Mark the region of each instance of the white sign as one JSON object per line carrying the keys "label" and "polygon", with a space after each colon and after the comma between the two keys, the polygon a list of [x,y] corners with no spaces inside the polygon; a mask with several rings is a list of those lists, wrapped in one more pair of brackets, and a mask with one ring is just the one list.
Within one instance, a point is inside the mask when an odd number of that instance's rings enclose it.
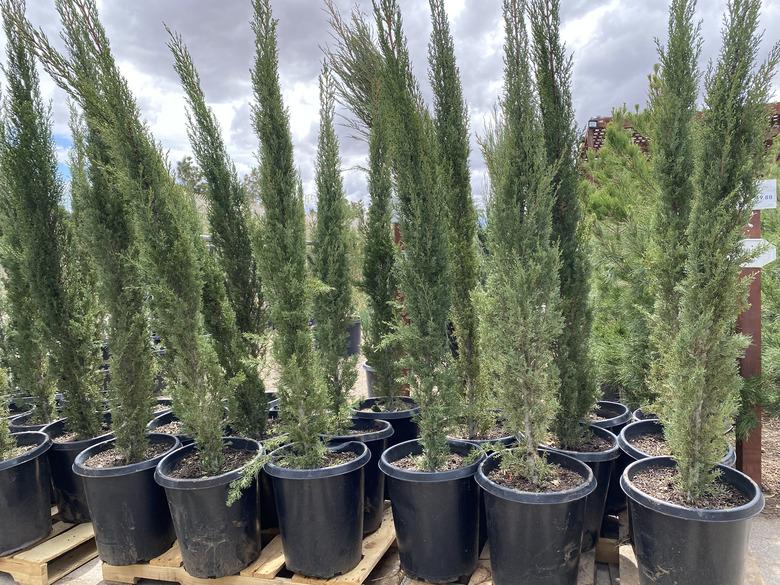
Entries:
{"label": "white sign", "polygon": [[777,179],[758,180],[758,194],[753,206],[753,210],[770,209],[777,208]]}
{"label": "white sign", "polygon": [[750,252],[759,251],[760,253],[748,262],[742,265],[743,268],[761,268],[776,260],[777,254],[775,246],[763,239],[743,239],[743,244],[745,251]]}

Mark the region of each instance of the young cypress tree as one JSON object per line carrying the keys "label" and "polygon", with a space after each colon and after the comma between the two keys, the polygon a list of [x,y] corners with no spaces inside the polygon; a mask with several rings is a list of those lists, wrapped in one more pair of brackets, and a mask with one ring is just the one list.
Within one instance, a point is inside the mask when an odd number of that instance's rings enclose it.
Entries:
{"label": "young cypress tree", "polygon": [[[44,66],[57,83],[77,101],[90,119],[100,124],[117,187],[128,191],[127,198],[133,202],[143,244],[140,258],[145,281],[151,292],[156,326],[166,344],[173,369],[172,391],[175,412],[197,443],[201,466],[207,475],[220,472],[223,460],[222,428],[223,410],[222,399],[230,388],[220,367],[211,339],[205,335],[202,302],[203,279],[199,259],[203,249],[196,210],[185,192],[173,180],[160,150],[141,120],[137,104],[124,78],[118,70],[94,0],[57,0],[56,5],[64,28],[62,36],[65,41],[69,57],[60,54],[41,31],[34,30],[19,12],[13,15],[16,26],[34,46]],[[91,60],[93,75],[82,77],[76,64],[80,54]]]}
{"label": "young cypress tree", "polygon": [[22,239],[22,232],[17,203],[14,199],[15,193],[4,186],[0,191],[0,264],[3,268],[2,277],[8,322],[5,334],[6,360],[10,373],[10,382],[19,392],[33,397],[35,408],[31,422],[44,423],[53,421],[55,411],[55,386],[49,372],[49,360],[43,336],[43,326],[32,298],[30,286],[24,269]]}
{"label": "young cypress tree", "polygon": [[263,382],[249,358],[257,358],[260,350],[255,341],[265,330],[265,318],[258,271],[252,252],[249,223],[249,204],[246,192],[229,157],[215,116],[206,103],[198,74],[189,52],[180,36],[169,31],[171,39],[169,43],[188,103],[188,134],[197,161],[204,174],[207,183],[208,215],[217,263],[222,272],[227,294],[234,317],[235,327],[229,327],[227,322],[223,322],[223,331],[216,338],[222,364],[229,376],[241,375],[231,407],[231,422],[237,431],[251,437],[263,437],[267,415],[267,408]]}
{"label": "young cypress tree", "polygon": [[296,449],[293,466],[314,469],[322,464],[323,445],[318,435],[325,430],[327,398],[322,380],[316,367],[311,334],[308,323],[311,289],[306,270],[305,215],[302,190],[298,189],[288,115],[283,104],[278,75],[277,21],[273,19],[269,0],[254,0],[253,30],[255,34],[256,56],[252,74],[255,102],[253,106],[253,123],[260,142],[261,186],[260,190],[265,213],[257,241],[259,262],[271,310],[271,319],[274,326],[273,355],[282,368],[278,387],[281,425]]}
{"label": "young cypress tree", "polygon": [[723,453],[723,421],[732,417],[740,382],[737,361],[748,340],[734,332],[734,321],[744,307],[747,281],[740,278],[740,266],[746,257],[741,241],[756,193],[756,179],[761,172],[767,126],[766,105],[774,72],[780,58],[780,44],[775,45],[763,66],[755,65],[761,36],[757,31],[761,0],[732,0],[728,5],[723,27],[723,44],[716,63],[705,78],[705,110],[701,124],[701,142],[694,183],[696,190],[691,209],[687,233],[688,251],[680,301],[679,330],[669,351],[661,355],[664,380],[661,411],[667,442],[677,463],[677,486],[688,502],[693,504],[711,492],[717,472],[715,468]]}
{"label": "young cypress tree", "polygon": [[[651,110],[654,117],[652,144],[652,165],[658,190],[650,250],[651,274],[655,304],[651,323],[652,345],[657,348],[673,340],[678,328],[680,293],[679,283],[684,280],[688,219],[694,188],[694,177],[690,170],[694,164],[694,127],[699,79],[698,62],[701,46],[700,27],[694,23],[696,0],[673,0],[669,10],[668,40],[665,48],[658,44],[660,67],[657,84],[651,94]],[[650,380],[650,386],[653,390],[658,384],[655,378],[659,364],[654,360]]]}
{"label": "young cypress tree", "polygon": [[410,65],[407,44],[403,33],[401,14],[396,0],[375,0],[374,5],[380,45],[386,66],[381,83],[381,96],[387,117],[390,157],[398,202],[397,209],[404,250],[398,261],[399,286],[404,298],[404,309],[409,321],[398,326],[397,335],[405,354],[400,363],[408,370],[407,380],[420,409],[418,420],[422,450],[421,468],[430,471],[438,470],[450,454],[446,438],[455,408],[456,392],[448,340],[451,283],[450,278],[445,200],[438,165],[436,137],[433,122],[423,104]]}
{"label": "young cypress tree", "polygon": [[499,398],[507,429],[518,438],[519,450],[502,455],[502,463],[537,485],[547,477],[549,468],[537,451],[538,445],[545,441],[556,413],[559,379],[555,360],[554,345],[562,327],[560,304],[558,247],[551,236],[552,228],[553,187],[544,149],[541,120],[531,82],[528,42],[524,21],[524,0],[504,0],[503,13],[505,24],[505,85],[502,100],[502,117],[492,137],[483,143],[491,179],[491,198],[489,202],[487,278],[477,296],[484,359],[483,366]]}
{"label": "young cypress tree", "polygon": [[320,361],[324,373],[329,396],[331,413],[335,417],[335,427],[342,430],[347,424],[349,415],[348,395],[356,380],[355,357],[349,358],[345,356],[348,323],[353,314],[349,261],[347,255],[349,231],[348,205],[344,191],[340,167],[339,147],[334,126],[335,100],[332,76],[328,65],[324,62],[320,80],[320,130],[316,163],[317,215],[313,264],[314,276],[328,288],[314,296],[313,313],[316,323],[314,333]]}
{"label": "young cypress tree", "polygon": [[556,344],[556,361],[560,375],[559,408],[554,427],[555,434],[563,446],[576,448],[584,434],[581,423],[595,404],[598,390],[593,377],[588,345],[591,328],[591,316],[588,304],[589,292],[589,269],[587,256],[580,229],[581,215],[578,190],[579,180],[577,169],[578,139],[571,93],[572,60],[560,38],[559,0],[532,0],[529,5],[530,20],[533,39],[532,55],[540,101],[544,141],[548,163],[555,170],[552,181],[555,197],[552,213],[552,237],[560,252],[560,284],[561,306],[564,324]]}
{"label": "young cypress tree", "polygon": [[101,431],[99,382],[96,373],[100,361],[97,304],[84,260],[75,244],[75,226],[61,205],[63,190],[59,177],[50,127],[50,113],[40,97],[39,81],[30,47],[12,20],[15,14],[23,14],[25,7],[23,0],[5,0],[1,5],[7,44],[6,73],[8,88],[5,105],[5,132],[0,154],[6,186],[17,207],[23,253],[23,267],[33,301],[41,318],[51,354],[58,387],[66,398],[64,409],[67,429],[81,438],[95,437]]}
{"label": "young cypress tree", "polygon": [[443,0],[429,0],[433,29],[429,46],[430,79],[434,94],[434,122],[445,191],[444,203],[448,209],[448,236],[452,284],[452,305],[451,314],[457,346],[457,359],[458,373],[461,381],[467,437],[476,437],[483,426],[491,424],[485,405],[479,375],[478,333],[476,312],[472,300],[472,294],[478,283],[478,267],[476,243],[477,216],[471,194],[471,181],[468,161],[469,155],[468,114],[454,52],[454,44]]}
{"label": "young cypress tree", "polygon": [[7,458],[11,453],[12,449],[16,446],[16,442],[11,435],[8,420],[8,403],[10,399],[10,388],[7,369],[0,367],[0,461]]}
{"label": "young cypress tree", "polygon": [[[84,223],[84,233],[101,274],[100,287],[101,300],[109,315],[109,339],[111,374],[109,385],[109,402],[111,407],[116,449],[127,463],[143,460],[147,446],[145,431],[152,410],[154,391],[154,364],[150,346],[144,286],[139,267],[139,242],[132,206],[126,192],[116,187],[110,175],[110,159],[106,155],[106,146],[100,129],[95,123],[89,125],[73,111],[71,129],[73,137],[71,194],[74,210],[78,209]],[[81,61],[80,66],[86,68],[83,74],[87,73],[90,63]]]}
{"label": "young cypress tree", "polygon": [[396,318],[395,303],[397,292],[396,276],[394,272],[395,246],[391,230],[392,212],[392,179],[389,165],[386,127],[380,109],[380,101],[377,97],[369,134],[369,156],[368,187],[370,202],[365,230],[365,243],[363,273],[363,287],[369,299],[370,321],[362,348],[367,361],[375,370],[376,395],[393,397],[399,393],[397,362],[399,358],[397,344],[393,342],[391,336]]}

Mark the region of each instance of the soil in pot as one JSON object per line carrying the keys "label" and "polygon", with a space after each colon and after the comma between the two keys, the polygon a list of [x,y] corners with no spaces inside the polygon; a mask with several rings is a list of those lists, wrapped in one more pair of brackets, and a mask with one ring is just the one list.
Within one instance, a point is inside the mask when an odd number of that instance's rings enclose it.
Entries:
{"label": "soil in pot", "polygon": [[[226,504],[231,483],[241,477],[245,464],[264,453],[258,441],[234,437],[224,437],[226,456],[237,466],[218,475],[204,476],[199,471],[200,466],[195,443],[187,445],[164,456],[157,466],[154,477],[157,484],[164,487],[185,570],[192,576],[200,578],[215,578],[236,574],[256,559],[261,547],[257,481],[252,483],[231,507]],[[195,477],[175,477],[179,475]]]}
{"label": "soil in pot", "polygon": [[370,453],[370,460],[364,468],[364,509],[363,534],[369,534],[377,530],[380,526],[383,518],[385,494],[385,476],[379,469],[378,464],[382,454],[386,448],[388,440],[392,437],[393,429],[389,422],[376,419],[361,419],[353,416],[349,431],[339,435],[325,437],[333,444],[345,443],[351,441],[359,441],[366,444]]}
{"label": "soil in pot", "polygon": [[485,492],[488,534],[491,550],[491,567],[493,583],[500,585],[523,583],[538,585],[573,585],[577,583],[578,569],[587,498],[596,489],[596,481],[590,468],[582,462],[556,451],[544,451],[547,461],[558,468],[557,483],[548,486],[550,491],[522,491],[511,486],[524,485],[515,478],[499,483],[504,475],[499,467],[501,454],[492,454],[480,466],[475,480]]}
{"label": "soil in pot", "polygon": [[73,472],[73,463],[80,452],[87,448],[112,438],[112,434],[108,428],[110,424],[110,414],[105,414],[104,421],[106,432],[93,438],[76,440],[76,435],[66,429],[67,418],[49,424],[42,429],[52,440],[52,447],[49,452],[54,497],[62,521],[70,523],[80,523],[90,521],[89,509],[82,479]]}
{"label": "soil in pot", "polygon": [[554,443],[550,446],[555,450],[574,458],[586,464],[591,470],[596,480],[596,488],[587,498],[581,551],[586,552],[591,550],[596,546],[604,519],[606,505],[615,463],[621,454],[616,436],[606,429],[590,425],[588,434],[585,439],[578,447],[576,451],[560,449]]}
{"label": "soil in pot", "polygon": [[764,499],[759,488],[749,477],[727,466],[719,465],[719,487],[713,497],[694,508],[687,505],[672,482],[676,472],[674,460],[667,456],[637,460],[627,468],[621,479],[621,486],[628,497],[630,518],[634,534],[634,548],[639,568],[640,585],[676,585],[682,583],[705,583],[709,585],[734,585],[744,582],[750,522],[763,509]]}
{"label": "soil in pot", "polygon": [[479,492],[473,478],[484,456],[481,452],[475,460],[472,454],[477,445],[465,441],[449,440],[450,451],[460,462],[460,466],[437,472],[418,471],[416,465],[406,466],[405,461],[415,462],[422,451],[420,443],[413,439],[387,449],[381,458],[380,469],[387,475],[392,493],[392,506],[401,566],[410,577],[433,582],[450,582],[473,572],[476,566],[479,549],[478,534]]}
{"label": "soil in pot", "polygon": [[287,445],[271,453],[271,461],[265,465],[265,473],[272,478],[280,533],[285,553],[285,564],[290,571],[311,577],[326,578],[345,573],[357,565],[362,555],[364,500],[364,469],[370,458],[369,447],[364,442],[352,441],[329,446],[328,451],[347,461],[330,466],[311,469],[295,469],[284,464],[294,445]]}
{"label": "soil in pot", "polygon": [[112,565],[125,565],[148,561],[169,549],[175,540],[175,536],[164,490],[154,482],[154,471],[159,461],[167,454],[180,447],[180,443],[176,437],[160,434],[149,435],[149,444],[143,461],[128,464],[125,459],[114,447],[114,438],[83,450],[74,461],[73,470],[82,479],[93,525],[98,552],[103,561]]}
{"label": "soil in pot", "polygon": [[381,397],[364,399],[353,412],[353,416],[358,418],[384,420],[388,421],[393,428],[394,434],[388,439],[388,448],[399,443],[417,438],[419,431],[414,418],[419,411],[419,408],[411,397]]}
{"label": "soil in pot", "polygon": [[9,457],[0,461],[0,508],[2,516],[0,523],[0,556],[5,556],[32,545],[46,538],[51,530],[51,481],[47,453],[51,446],[51,441],[47,435],[41,432],[24,432],[11,435],[18,444]]}

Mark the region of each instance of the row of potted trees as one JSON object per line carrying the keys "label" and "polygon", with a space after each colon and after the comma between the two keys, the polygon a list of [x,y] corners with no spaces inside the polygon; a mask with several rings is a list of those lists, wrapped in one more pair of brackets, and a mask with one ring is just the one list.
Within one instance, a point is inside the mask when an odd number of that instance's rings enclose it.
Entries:
{"label": "row of potted trees", "polygon": [[[650,98],[656,125],[652,161],[658,196],[652,228],[653,360],[648,384],[657,397],[654,434],[674,458],[642,458],[629,425],[619,434],[623,451],[639,460],[622,472],[616,434],[631,417],[628,407],[597,400],[589,355],[588,264],[582,233],[570,59],[561,41],[557,0],[504,0],[504,88],[495,122],[480,142],[491,180],[485,235],[480,239],[470,187],[467,113],[443,1],[432,0],[429,57],[435,108],[427,110],[412,70],[397,0],[376,0],[372,19],[356,9],[347,20],[328,2],[335,43],[323,64],[316,177],[318,208],[314,256],[307,266],[303,196],[279,81],[276,25],[268,0],[254,0],[253,124],[259,139],[261,219],[254,218],[182,37],[172,32],[169,45],[186,94],[192,150],[206,177],[213,251],[200,239],[193,201],[174,181],[115,62],[93,1],[59,1],[65,53],[25,20],[23,0],[3,0],[9,79],[3,147],[3,259],[14,316],[25,298],[10,289],[23,286],[51,348],[26,353],[24,362],[56,377],[65,417],[58,420],[54,399],[42,391],[34,412],[45,432],[0,433],[0,478],[15,474],[30,486],[22,493],[0,486],[24,532],[2,534],[3,554],[28,545],[49,534],[48,472],[64,519],[94,522],[99,553],[109,564],[130,564],[158,556],[178,538],[186,571],[198,578],[238,573],[259,555],[261,526],[279,525],[288,570],[326,578],[352,569],[361,557],[361,538],[380,525],[388,479],[400,557],[407,574],[438,583],[472,573],[483,538],[489,539],[495,582],[575,583],[580,552],[596,545],[609,490],[619,482],[628,497],[637,555],[645,574],[661,574],[669,584],[707,573],[714,582],[737,583],[742,578],[747,520],[761,510],[761,492],[746,476],[719,465],[743,340],[732,332],[742,297],[740,233],[750,211],[763,141],[763,107],[779,51],[754,70],[759,0],[730,3],[721,56],[706,81],[708,111],[696,121],[698,37],[693,0],[672,0],[668,40]],[[346,104],[369,145],[369,199],[364,276],[371,312],[365,349],[382,395],[349,408],[356,363],[344,351],[351,314],[346,207],[334,122],[336,98]],[[74,101],[73,212],[62,212],[48,117],[40,98],[34,56]],[[154,365],[147,328],[149,317],[165,343],[173,410],[152,421]],[[278,409],[269,409],[257,367],[267,333],[279,368]],[[92,346],[101,322],[108,322],[111,376],[107,406],[102,405],[96,375],[99,352]],[[677,535],[696,543],[705,564],[684,554]],[[402,243],[399,251],[389,230],[394,207]]]}

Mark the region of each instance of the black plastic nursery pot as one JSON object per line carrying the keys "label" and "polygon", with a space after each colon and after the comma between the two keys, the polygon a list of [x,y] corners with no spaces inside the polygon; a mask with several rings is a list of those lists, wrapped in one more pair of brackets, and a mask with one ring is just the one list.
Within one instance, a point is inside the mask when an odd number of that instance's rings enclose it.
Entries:
{"label": "black plastic nursery pot", "polygon": [[151,459],[133,464],[115,467],[98,468],[88,467],[84,464],[89,458],[115,446],[115,440],[111,439],[90,447],[79,453],[73,464],[73,472],[82,478],[95,534],[96,543],[99,555],[103,561],[111,565],[127,565],[150,560],[168,550],[176,539],[164,490],[154,481],[154,472],[159,461],[167,454],[181,446],[179,440],[175,436],[160,434],[148,434],[150,443],[165,446],[165,452]]}
{"label": "black plastic nursery pot", "polygon": [[564,491],[536,493],[519,491],[499,485],[489,479],[489,473],[499,465],[499,454],[493,454],[480,465],[476,478],[485,495],[493,584],[576,585],[587,498],[596,488],[596,479],[588,465],[560,452],[545,450],[548,460],[580,475],[584,481],[578,486]]}
{"label": "black plastic nursery pot", "polygon": [[28,415],[32,413],[34,406],[32,403],[33,397],[24,397],[22,398],[16,398],[8,401],[8,414],[6,418],[9,422],[18,417],[24,415]]}
{"label": "black plastic nursery pot", "polygon": [[[390,423],[394,431],[393,435],[388,440],[388,447],[417,438],[419,431],[414,418],[419,411],[419,406],[409,397],[376,397],[363,400],[358,406],[358,410],[352,411],[355,417],[363,419],[385,420]],[[384,411],[379,406],[389,400],[402,401],[409,408],[393,411]]]}
{"label": "black plastic nursery pot", "polygon": [[[262,468],[258,475],[259,491],[259,497],[261,513],[261,525],[264,533],[270,529],[278,529],[278,517],[276,507],[272,478],[267,475]],[[269,421],[277,418],[279,414],[278,410],[271,409],[268,413],[268,417]]]}
{"label": "black plastic nursery pot", "polygon": [[348,324],[347,331],[347,337],[346,356],[352,356],[357,354],[360,352],[361,338],[361,319],[356,319]]}
{"label": "black plastic nursery pot", "polygon": [[278,459],[294,447],[289,444],[272,452],[272,460],[265,465],[265,473],[272,478],[286,567],[292,572],[315,578],[329,578],[348,571],[357,565],[362,557],[364,469],[372,456],[366,443],[353,441],[329,446],[330,451],[354,453],[355,458],[342,464],[324,468],[306,469],[287,468],[277,464]]}
{"label": "black plastic nursery pot", "polygon": [[15,417],[9,421],[9,428],[12,433],[36,431],[42,430],[48,423],[34,423],[30,421],[34,413],[34,409],[26,413]]}
{"label": "black plastic nursery pot", "polygon": [[628,407],[622,403],[602,400],[597,402],[595,413],[600,418],[588,422],[595,426],[608,429],[616,435],[619,433],[622,428],[632,420],[632,413]]}
{"label": "black plastic nursery pot", "polygon": [[[110,431],[89,439],[64,442],[58,442],[54,440],[66,431],[66,419],[61,419],[43,427],[41,431],[47,434],[52,440],[52,446],[49,453],[54,500],[58,508],[59,516],[63,522],[72,523],[81,523],[90,521],[89,509],[82,479],[73,472],[73,464],[79,453],[87,448],[110,439],[113,435]],[[110,421],[110,415],[105,415],[106,419]]]}
{"label": "black plastic nursery pot", "polygon": [[[261,548],[260,521],[257,481],[243,491],[241,497],[230,507],[226,505],[230,483],[239,478],[246,465],[219,475],[197,479],[179,479],[170,475],[180,461],[197,450],[194,443],[169,453],[158,463],[154,476],[155,481],[164,488],[176,536],[181,550],[184,567],[189,575],[200,578],[216,578],[238,573],[256,559]],[[233,437],[224,437],[224,444],[233,448],[263,454],[263,447],[255,440]]]}
{"label": "black plastic nursery pot", "polygon": [[[479,552],[478,541],[479,491],[473,477],[484,457],[482,453],[475,462],[461,468],[437,472],[423,472],[406,470],[396,467],[394,463],[411,454],[418,455],[423,451],[419,441],[413,439],[386,449],[380,461],[380,469],[387,475],[392,495],[392,508],[401,567],[413,578],[436,583],[452,582],[473,572],[476,567]],[[477,446],[467,441],[448,440],[451,452],[467,457]]]}
{"label": "black plastic nursery pot", "polygon": [[[158,428],[175,421],[179,420],[171,410],[157,415],[147,424],[147,432],[151,433],[155,433]],[[180,443],[184,446],[192,444],[195,440],[193,438],[183,434],[179,434],[177,435],[171,435],[179,439]]]}
{"label": "black plastic nursery pot", "polygon": [[378,397],[374,389],[375,385],[376,375],[376,370],[369,363],[365,363],[361,366],[365,373],[366,378],[366,382],[367,394],[369,398],[373,398]]}
{"label": "black plastic nursery pot", "polygon": [[0,521],[0,556],[6,556],[43,540],[51,532],[51,484],[49,463],[47,453],[51,447],[51,439],[43,432],[24,432],[11,435],[19,446],[35,445],[34,449],[16,457],[0,461],[0,508],[2,521]]}
{"label": "black plastic nursery pot", "polygon": [[380,420],[362,419],[353,416],[349,434],[333,436],[326,436],[327,440],[334,444],[358,441],[366,444],[370,452],[371,457],[364,469],[364,510],[363,531],[364,535],[372,533],[380,527],[384,511],[385,489],[385,476],[379,469],[378,464],[382,454],[387,447],[387,442],[393,434],[393,429],[389,422]]}
{"label": "black plastic nursery pot", "polygon": [[565,454],[586,464],[592,470],[596,483],[596,487],[587,498],[581,552],[591,551],[596,546],[603,521],[607,498],[615,463],[621,453],[616,436],[608,430],[594,425],[589,425],[590,432],[610,442],[610,447],[606,450],[598,452],[582,452],[553,448],[554,451]]}
{"label": "black plastic nursery pot", "polygon": [[632,419],[634,422],[642,420],[647,420],[658,419],[657,415],[653,413],[647,412],[642,408],[638,408],[632,412]]}
{"label": "black plastic nursery pot", "polygon": [[654,457],[636,461],[628,467],[621,478],[621,486],[629,500],[630,521],[634,529],[634,548],[639,570],[640,585],[674,585],[683,584],[736,585],[744,583],[750,524],[751,519],[760,513],[764,505],[764,498],[757,484],[741,472],[719,464],[720,478],[744,494],[748,502],[742,506],[719,510],[690,508],[666,502],[640,490],[632,481],[642,472],[652,468],[676,466],[674,460],[668,457]]}

